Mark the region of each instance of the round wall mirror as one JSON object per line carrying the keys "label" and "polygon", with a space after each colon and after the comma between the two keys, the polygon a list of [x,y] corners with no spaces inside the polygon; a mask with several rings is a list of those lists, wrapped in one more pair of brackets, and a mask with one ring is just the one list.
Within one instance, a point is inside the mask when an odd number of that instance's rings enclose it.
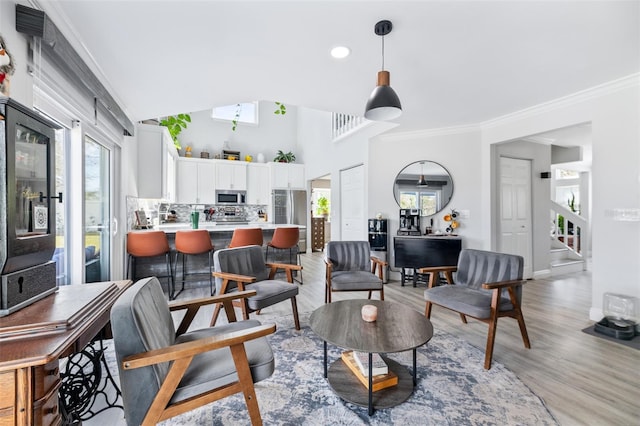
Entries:
{"label": "round wall mirror", "polygon": [[453,181],[449,172],[440,164],[432,161],[422,160],[409,164],[398,173],[394,183],[394,197],[399,207],[403,209],[420,209],[420,216],[430,216],[436,214],[445,208],[452,198],[453,192]]}

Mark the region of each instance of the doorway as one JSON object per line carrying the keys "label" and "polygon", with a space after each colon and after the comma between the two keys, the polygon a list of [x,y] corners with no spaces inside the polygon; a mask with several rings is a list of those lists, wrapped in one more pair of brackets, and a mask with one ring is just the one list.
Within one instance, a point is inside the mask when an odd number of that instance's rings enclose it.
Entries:
{"label": "doorway", "polygon": [[324,250],[324,246],[331,240],[331,175],[327,175],[311,180],[311,244],[312,252]]}
{"label": "doorway", "polygon": [[85,265],[85,283],[105,281],[110,280],[111,247],[111,157],[111,151],[88,136],[84,137],[84,201],[85,223],[84,231]]}
{"label": "doorway", "polygon": [[340,192],[341,196],[340,211],[340,216],[341,230],[340,239],[344,241],[361,241],[367,239],[366,219],[364,210],[365,202],[365,182],[364,165],[360,165],[340,171]]}
{"label": "doorway", "polygon": [[500,192],[499,207],[500,211],[499,230],[499,251],[505,253],[516,254],[524,257],[524,266],[523,277],[527,279],[533,277],[532,253],[532,215],[531,202],[532,198],[531,181],[531,161],[500,156],[499,161],[499,184]]}

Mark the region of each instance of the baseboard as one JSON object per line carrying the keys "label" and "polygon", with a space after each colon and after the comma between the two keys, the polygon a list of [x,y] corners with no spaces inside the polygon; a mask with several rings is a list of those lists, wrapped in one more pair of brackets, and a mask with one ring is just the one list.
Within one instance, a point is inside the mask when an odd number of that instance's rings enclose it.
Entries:
{"label": "baseboard", "polygon": [[589,316],[590,320],[597,322],[600,321],[604,317],[602,308],[591,307],[589,312]]}
{"label": "baseboard", "polygon": [[534,271],[533,275],[533,279],[542,279],[551,277],[551,270],[549,269],[543,269],[545,270]]}

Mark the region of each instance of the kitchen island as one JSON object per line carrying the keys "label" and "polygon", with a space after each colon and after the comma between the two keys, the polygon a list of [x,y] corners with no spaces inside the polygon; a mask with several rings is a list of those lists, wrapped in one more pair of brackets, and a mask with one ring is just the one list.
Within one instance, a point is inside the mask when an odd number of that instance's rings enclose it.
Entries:
{"label": "kitchen island", "polygon": [[[261,228],[263,232],[263,249],[266,253],[267,244],[271,241],[275,229],[279,227],[300,227],[300,237],[299,248],[301,252],[306,252],[306,225],[276,224],[265,222],[219,223],[200,221],[199,229],[206,229],[209,233],[215,250],[226,248],[230,242],[235,228]],[[152,258],[141,258],[136,260],[136,279],[149,276],[161,276],[166,275],[166,264],[163,255]],[[179,230],[191,230],[191,223],[169,223],[161,224],[153,230],[160,230],[166,232],[171,252],[171,259],[173,272],[176,276],[176,288],[182,287],[179,283],[182,272],[181,264],[177,275],[175,268],[175,233]],[[187,256],[187,268],[190,273],[203,273],[201,280],[208,285],[208,279],[206,275],[208,271],[208,259],[206,254]],[[290,263],[288,250],[274,250],[269,249],[269,260],[284,263]],[[291,263],[295,262],[295,255]],[[165,279],[160,279],[163,284]]]}

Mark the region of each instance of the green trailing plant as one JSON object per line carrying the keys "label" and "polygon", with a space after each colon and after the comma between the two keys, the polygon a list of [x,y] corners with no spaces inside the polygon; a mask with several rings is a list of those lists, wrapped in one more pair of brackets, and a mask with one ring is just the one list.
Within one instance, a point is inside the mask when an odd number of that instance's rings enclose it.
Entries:
{"label": "green trailing plant", "polygon": [[239,118],[241,113],[242,107],[242,106],[239,102],[236,106],[236,110],[235,113],[234,118],[232,121],[232,131],[235,131],[237,127]]}
{"label": "green trailing plant", "polygon": [[[242,104],[238,103],[236,106],[236,109],[234,117],[232,121],[232,131],[236,130],[239,122],[239,118],[241,114],[242,108]],[[275,102],[276,108],[273,114],[280,115],[286,115],[287,111],[286,105],[280,102]]]}
{"label": "green trailing plant", "polygon": [[191,122],[191,118],[189,114],[179,114],[175,116],[169,116],[162,120],[161,119],[160,125],[167,127],[170,134],[173,140],[176,149],[181,149],[181,145],[177,137],[181,132],[183,130],[187,128],[187,124]]}
{"label": "green trailing plant", "polygon": [[567,203],[570,209],[573,213],[578,213],[579,211],[578,207],[575,202],[575,194],[572,193],[571,198],[567,200]]}
{"label": "green trailing plant", "polygon": [[276,108],[276,109],[274,112],[274,114],[279,115],[285,115],[287,111],[286,107],[283,103],[279,102],[275,102]]}
{"label": "green trailing plant", "polygon": [[285,153],[281,150],[279,150],[273,160],[275,162],[291,163],[295,161],[296,160],[296,156],[290,151],[286,153]]}

